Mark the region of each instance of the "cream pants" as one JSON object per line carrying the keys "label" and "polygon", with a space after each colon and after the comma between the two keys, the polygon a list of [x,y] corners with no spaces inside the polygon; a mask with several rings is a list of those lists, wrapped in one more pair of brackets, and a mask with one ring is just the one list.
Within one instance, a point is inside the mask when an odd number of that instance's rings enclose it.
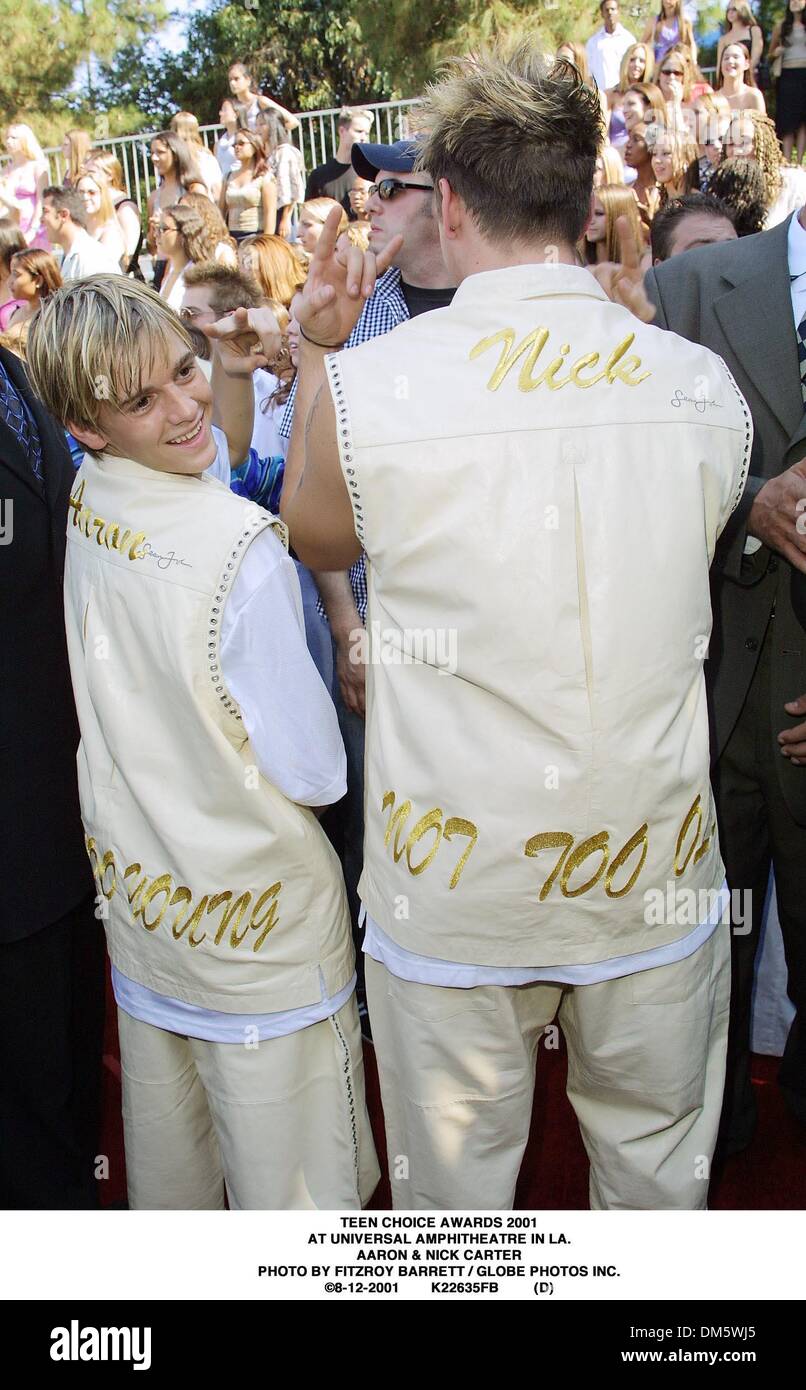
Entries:
{"label": "cream pants", "polygon": [[230,1208],[255,1210],[310,1209],[357,1210],[370,1198],[380,1176],[365,1103],[363,1057],[355,996],[335,1016],[294,1033],[249,1047],[187,1038],[142,1022],[119,1010],[125,1144],[130,1209],[223,1209],[225,1186]]}
{"label": "cream pants", "polygon": [[704,1209],[723,1092],[730,983],[728,924],[721,924],[703,946],[683,961],[601,983],[573,987],[542,983],[518,987],[484,986],[465,990],[412,983],[396,978],[370,957],[366,958],[367,993],[380,1076],[394,1207],[402,1209],[510,1209],[530,1127],[537,1049],[542,1033],[557,1015],[568,1049],[568,1090],[590,1161],[590,1206],[596,1209]]}

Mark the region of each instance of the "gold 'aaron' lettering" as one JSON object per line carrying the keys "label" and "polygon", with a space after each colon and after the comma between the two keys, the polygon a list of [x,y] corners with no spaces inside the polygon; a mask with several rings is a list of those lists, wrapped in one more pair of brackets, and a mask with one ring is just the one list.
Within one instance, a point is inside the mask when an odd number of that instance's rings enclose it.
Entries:
{"label": "gold 'aaron' lettering", "polygon": [[139,532],[133,535],[130,528],[122,529],[120,523],[107,520],[93,513],[90,507],[83,504],[86,480],[82,479],[76,490],[69,498],[69,506],[72,511],[72,525],[77,526],[89,540],[94,529],[97,544],[127,555],[129,560],[134,561],[144,558],[145,553],[142,548],[146,540],[146,532]]}
{"label": "gold 'aaron' lettering", "polygon": [[[635,339],[635,333],[628,334],[611,352],[603,368],[589,379],[582,379],[579,374],[586,368],[598,365],[601,354],[597,352],[584,353],[571,364],[565,360],[572,350],[569,343],[560,344],[559,353],[537,377],[532,376],[533,369],[549,338],[549,330],[542,326],[530,331],[516,346],[514,328],[505,328],[480,340],[470,351],[469,358],[474,360],[490,349],[500,346],[501,354],[487,384],[487,390],[496,391],[513,368],[522,359],[518,380],[518,390],[529,393],[543,384],[554,392],[571,383],[583,390],[602,382],[612,385],[616,380],[634,388],[652,374],[648,371],[640,373],[641,360],[637,355],[625,356]],[[565,364],[569,367],[568,376],[559,379],[558,373]]]}

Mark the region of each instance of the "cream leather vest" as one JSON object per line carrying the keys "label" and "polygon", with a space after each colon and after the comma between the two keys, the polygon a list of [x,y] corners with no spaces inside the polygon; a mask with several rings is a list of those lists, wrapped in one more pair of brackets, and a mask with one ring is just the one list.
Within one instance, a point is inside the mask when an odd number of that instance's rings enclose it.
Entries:
{"label": "cream leather vest", "polygon": [[69,655],[81,732],[78,765],[82,815],[113,962],[127,976],[159,992],[205,1007],[232,1012],[274,1012],[319,1001],[321,968],[329,995],[347,984],[354,967],[348,914],[339,864],[312,811],[292,803],[261,777],[237,706],[226,689],[219,663],[219,634],[227,598],[247,547],[264,528],[282,525],[214,480],[162,474],[129,460],[85,457],[70,502],[65,590]]}
{"label": "cream leather vest", "polygon": [[328,358],[342,464],[369,570],[365,863],[359,891],[369,913],[397,943],[419,954],[480,965],[541,966],[594,962],[661,946],[691,931],[690,914],[647,912],[647,890],[715,890],[723,878],[709,778],[709,741],[703,668],[711,626],[708,573],[716,541],[744,487],[753,430],[746,405],[722,361],[705,349],[641,323],[607,300],[588,270],[563,266],[521,266],[472,276],[461,285],[451,307],[420,316],[378,340]]}

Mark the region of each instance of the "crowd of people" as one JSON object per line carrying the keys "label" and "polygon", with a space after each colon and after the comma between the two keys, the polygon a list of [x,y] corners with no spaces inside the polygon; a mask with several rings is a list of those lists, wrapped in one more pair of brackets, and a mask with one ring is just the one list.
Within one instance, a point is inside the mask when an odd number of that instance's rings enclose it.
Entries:
{"label": "crowd of people", "polygon": [[[334,157],[307,176],[290,134],[298,119],[259,92],[246,65],[234,62],[213,155],[187,111],[150,142],[157,179],[142,225],[115,158],[75,130],[65,139],[63,183],[49,183],[27,127],[12,127],[0,235],[0,435],[15,513],[15,581],[2,618],[20,661],[3,692],[19,817],[10,834],[0,979],[0,1029],[14,1084],[3,1091],[2,1200],[5,1206],[93,1206],[105,933],[118,1012],[129,1203],[137,1209],[355,1207],[369,1200],[379,1174],[364,1095],[361,1035],[376,1044],[393,1199],[398,1207],[511,1207],[529,1128],[538,1040],[557,1016],[569,1047],[569,1090],[591,1163],[592,1207],[704,1209],[712,1156],[750,1143],[749,1001],[770,863],[774,860],[795,1019],[780,1078],[794,1115],[806,1121],[804,854],[806,737],[804,380],[806,176],[786,159],[755,82],[765,44],[746,5],[729,6],[716,92],[698,74],[694,38],[678,0],[667,0],[638,43],[620,24],[617,0],[601,0],[602,29],[549,59],[532,47],[459,61],[429,92],[422,134],[374,144],[370,111],[344,108]],[[695,912],[648,918],[648,895],[691,893]],[[779,37],[785,53],[801,41],[803,0],[791,0]],[[748,930],[730,932],[728,903],[752,891]]]}

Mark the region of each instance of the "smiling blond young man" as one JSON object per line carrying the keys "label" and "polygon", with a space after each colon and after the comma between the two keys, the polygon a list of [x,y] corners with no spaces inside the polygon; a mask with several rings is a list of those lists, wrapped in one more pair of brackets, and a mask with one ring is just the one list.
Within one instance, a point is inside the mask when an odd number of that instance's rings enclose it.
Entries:
{"label": "smiling blond young man", "polygon": [[129,1206],[150,1209],[221,1208],[227,1195],[231,1208],[356,1208],[370,1196],[378,1171],[366,1115],[349,920],[338,864],[311,808],[339,799],[344,790],[344,755],[332,706],[306,650],[298,586],[280,523],[208,473],[224,443],[212,420],[214,399],[236,464],[251,433],[252,372],[280,346],[275,322],[264,310],[243,310],[209,329],[215,343],[212,386],[202,374],[181,321],[153,291],[111,275],[80,282],[53,295],[31,334],[29,366],[40,396],[87,450],[70,499],[65,594],[69,657],[81,732],[78,766],[82,818],[110,953],[119,1014]]}

